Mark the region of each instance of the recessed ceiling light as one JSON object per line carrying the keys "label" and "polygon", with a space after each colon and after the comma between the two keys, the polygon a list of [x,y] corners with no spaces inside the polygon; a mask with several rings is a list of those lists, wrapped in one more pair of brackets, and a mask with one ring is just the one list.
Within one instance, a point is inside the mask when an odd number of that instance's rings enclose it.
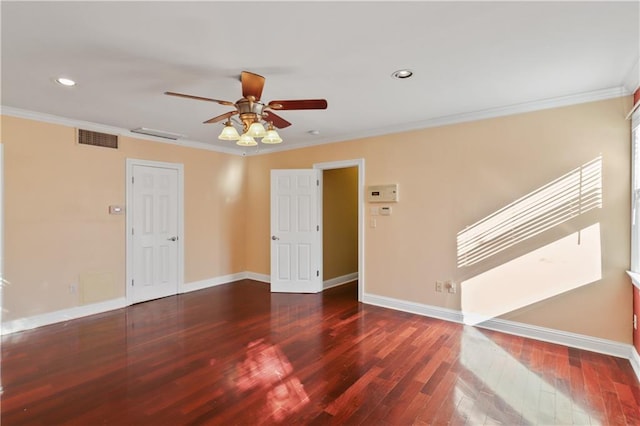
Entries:
{"label": "recessed ceiling light", "polygon": [[401,79],[405,79],[410,77],[414,74],[411,70],[407,69],[400,69],[391,74],[393,78]]}
{"label": "recessed ceiling light", "polygon": [[319,135],[320,133],[320,131],[318,130],[310,130],[309,129],[308,134],[315,135]]}
{"label": "recessed ceiling light", "polygon": [[55,80],[58,84],[69,87],[76,85],[76,83],[75,81],[68,78],[60,77]]}

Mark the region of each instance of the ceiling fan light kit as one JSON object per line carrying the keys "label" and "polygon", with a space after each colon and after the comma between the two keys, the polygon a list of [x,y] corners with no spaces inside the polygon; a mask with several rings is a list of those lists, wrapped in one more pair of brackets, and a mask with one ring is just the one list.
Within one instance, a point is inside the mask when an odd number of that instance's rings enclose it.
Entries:
{"label": "ceiling fan light kit", "polygon": [[265,136],[262,138],[262,142],[266,144],[277,144],[282,142],[281,138],[275,130],[272,124],[270,124]]}
{"label": "ceiling fan light kit", "polygon": [[237,142],[237,145],[242,146],[254,146],[258,145],[254,138],[246,133],[244,133],[244,134],[240,136]]}
{"label": "ceiling fan light kit", "polygon": [[264,127],[259,121],[255,121],[250,125],[248,130],[247,133],[251,136],[255,138],[262,138],[266,135],[266,131]]}
{"label": "ceiling fan light kit", "polygon": [[221,133],[218,137],[219,140],[235,141],[239,139],[240,137],[239,133],[237,131],[230,121],[227,121]]}
{"label": "ceiling fan light kit", "polygon": [[[221,140],[236,140],[237,145],[244,146],[257,146],[255,138],[260,138],[264,144],[277,144],[283,141],[275,129],[276,127],[280,129],[290,126],[292,124],[276,114],[272,110],[288,110],[327,109],[327,101],[323,99],[289,100],[272,101],[266,104],[260,101],[265,79],[261,76],[244,70],[240,76],[243,97],[235,103],[227,101],[173,92],[164,92],[168,95],[213,102],[223,105],[235,107],[235,111],[231,111],[207,120],[204,124],[214,123],[226,119],[223,130],[217,138]],[[243,124],[243,132],[241,136],[229,119],[236,113]],[[263,122],[268,125],[268,129],[264,128]]]}

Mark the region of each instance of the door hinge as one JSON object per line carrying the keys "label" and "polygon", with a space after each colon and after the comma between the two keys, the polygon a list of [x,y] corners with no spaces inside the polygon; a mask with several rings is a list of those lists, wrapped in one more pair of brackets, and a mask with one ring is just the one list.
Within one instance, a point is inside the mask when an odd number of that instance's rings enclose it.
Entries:
{"label": "door hinge", "polygon": [[317,179],[316,182],[317,182],[317,186],[319,186],[319,179]]}
{"label": "door hinge", "polygon": [[132,184],[134,184],[134,179],[135,179],[132,175]]}
{"label": "door hinge", "polygon": [[316,276],[319,277],[319,270],[317,270]]}
{"label": "door hinge", "polygon": [[132,235],[134,235],[134,228],[132,228]]}
{"label": "door hinge", "polygon": [[319,225],[317,225],[317,231],[319,231]]}
{"label": "door hinge", "polygon": [[134,279],[132,279],[131,284],[133,287],[134,285]]}

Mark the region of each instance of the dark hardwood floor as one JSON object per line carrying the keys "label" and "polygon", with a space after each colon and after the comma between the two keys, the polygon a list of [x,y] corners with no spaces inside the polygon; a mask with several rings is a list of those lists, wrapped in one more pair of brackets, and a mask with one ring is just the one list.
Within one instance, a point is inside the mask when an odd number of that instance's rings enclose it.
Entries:
{"label": "dark hardwood floor", "polygon": [[640,425],[640,386],[627,360],[357,303],[355,284],[345,285],[318,295],[270,294],[268,285],[247,280],[141,304],[102,314],[5,336],[2,340],[1,425],[196,425],[323,424],[376,425],[445,424],[463,425],[522,424]]}

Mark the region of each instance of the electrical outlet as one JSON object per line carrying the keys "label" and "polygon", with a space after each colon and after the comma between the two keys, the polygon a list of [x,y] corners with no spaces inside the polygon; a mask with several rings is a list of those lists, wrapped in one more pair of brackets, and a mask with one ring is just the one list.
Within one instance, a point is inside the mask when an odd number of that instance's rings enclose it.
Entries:
{"label": "electrical outlet", "polygon": [[445,285],[446,288],[449,293],[455,294],[457,289],[456,288],[456,283],[453,281],[450,280],[446,282]]}
{"label": "electrical outlet", "polygon": [[435,291],[438,292],[443,292],[443,287],[444,283],[441,281],[436,281],[435,286]]}
{"label": "electrical outlet", "polygon": [[71,294],[75,294],[77,291],[77,284],[74,283],[69,285],[69,293]]}

